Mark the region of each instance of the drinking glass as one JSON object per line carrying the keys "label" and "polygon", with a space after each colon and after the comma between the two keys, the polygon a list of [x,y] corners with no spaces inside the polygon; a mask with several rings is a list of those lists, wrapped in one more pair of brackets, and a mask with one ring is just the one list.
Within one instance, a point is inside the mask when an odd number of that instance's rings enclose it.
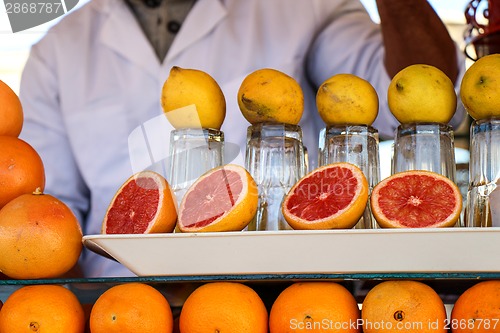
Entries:
{"label": "drinking glass", "polygon": [[[375,185],[380,181],[379,160],[379,154],[378,150],[379,142],[378,132],[374,127],[363,125],[337,125],[325,127],[321,131],[319,137],[319,144],[318,165],[321,166],[337,162],[349,162],[359,167],[363,172],[368,181],[369,189],[369,195]],[[377,228],[377,224],[371,213],[371,208],[368,201],[364,214],[354,228],[363,229]]]}
{"label": "drinking glass", "polygon": [[[397,128],[394,142],[394,146],[392,166],[392,173],[414,170],[423,170],[435,172],[447,177],[451,180],[456,183],[456,168],[454,142],[454,135],[452,127],[448,125],[437,123],[413,123],[411,124],[402,124]],[[456,226],[462,226],[463,219],[459,218]]]}
{"label": "drinking glass", "polygon": [[307,173],[306,165],[305,148],[302,141],[302,131],[300,126],[284,124],[258,124],[248,127],[247,132],[245,163],[247,169],[257,183],[259,192],[258,209],[256,216],[246,229],[251,231],[276,230],[282,230],[291,229],[284,219],[281,214],[281,204],[284,196],[295,183]]}
{"label": "drinking glass", "polygon": [[170,160],[167,178],[179,204],[184,195],[193,182],[206,172],[213,168],[223,165],[224,147],[224,135],[222,131],[214,129],[200,128],[188,128],[184,129],[178,129],[171,131],[170,140]]}
{"label": "drinking glass", "polygon": [[436,123],[414,123],[412,124],[402,124],[397,129],[394,144],[394,148],[392,168],[392,173],[413,170],[425,170],[435,172],[445,176],[455,182],[456,168],[454,150],[454,136],[452,126]]}
{"label": "drinking glass", "polygon": [[465,225],[468,227],[500,227],[500,118],[473,121],[471,125],[470,136],[470,152],[469,185],[467,196],[467,203],[465,211]]}

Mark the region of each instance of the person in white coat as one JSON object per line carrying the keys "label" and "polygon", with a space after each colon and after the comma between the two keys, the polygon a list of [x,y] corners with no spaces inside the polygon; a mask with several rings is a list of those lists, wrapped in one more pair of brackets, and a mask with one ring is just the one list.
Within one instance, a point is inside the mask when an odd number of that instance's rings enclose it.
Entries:
{"label": "person in white coat", "polygon": [[[377,0],[381,24],[375,24],[359,0],[205,0],[189,1],[190,6],[179,22],[173,21],[164,22],[174,35],[170,44],[152,38],[136,6],[143,1],[93,0],[66,16],[39,42],[33,46],[22,77],[20,95],[26,115],[22,136],[41,154],[46,170],[46,192],[56,196],[71,207],[81,222],[85,235],[99,234],[103,218],[110,201],[120,186],[135,170],[129,147],[131,132],[161,114],[160,97],[162,87],[172,66],[202,70],[210,74],[220,85],[227,99],[227,115],[222,128],[226,141],[244,149],[247,124],[237,106],[237,91],[243,79],[251,72],[264,67],[280,70],[294,77],[303,87],[306,105],[301,125],[311,158],[310,164],[314,167],[319,131],[324,126],[315,109],[315,91],[324,80],[337,73],[353,73],[371,82],[379,94],[381,109],[373,126],[378,129],[381,138],[392,138],[398,123],[387,109],[386,92],[392,76],[411,63],[428,63],[440,68],[457,83],[464,70],[464,60],[461,52],[452,41],[445,27],[426,0]],[[84,275],[90,277],[132,275],[130,271],[118,263],[85,250],[80,262]],[[153,10],[159,3],[149,0],[143,2]],[[454,125],[461,121],[464,112],[457,112]]]}

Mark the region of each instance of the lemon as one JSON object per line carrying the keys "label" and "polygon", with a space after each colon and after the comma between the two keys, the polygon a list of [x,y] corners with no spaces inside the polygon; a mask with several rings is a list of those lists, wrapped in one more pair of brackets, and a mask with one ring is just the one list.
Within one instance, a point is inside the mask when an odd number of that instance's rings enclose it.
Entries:
{"label": "lemon", "polygon": [[463,104],[470,116],[476,120],[500,116],[500,54],[491,54],[481,58],[471,65],[465,73],[461,83],[460,96]]}
{"label": "lemon", "polygon": [[331,77],[321,84],[317,92],[316,99],[316,103],[319,114],[323,120],[328,125],[342,125],[346,124],[355,125],[372,125],[378,114],[379,102],[377,92],[369,82],[353,74],[338,74]]}
{"label": "lemon", "polygon": [[171,68],[169,75],[162,88],[161,97],[161,105],[169,121],[176,129],[185,128],[205,128],[220,129],[225,118],[226,110],[226,103],[225,98],[221,89],[217,82],[208,74],[200,70],[192,69],[185,69],[175,66]]}
{"label": "lemon", "polygon": [[388,88],[388,103],[390,111],[400,123],[416,123],[421,122],[448,123],[455,113],[457,104],[457,97],[455,92],[453,83],[447,75],[439,69],[433,66],[424,64],[414,64],[403,69],[394,76]]}
{"label": "lemon", "polygon": [[247,121],[254,125],[262,122],[279,123],[297,125],[302,117],[304,106],[304,98],[302,89],[296,80],[283,72],[273,69],[267,68],[263,68],[249,74],[243,81],[240,87],[237,95],[239,108]]}

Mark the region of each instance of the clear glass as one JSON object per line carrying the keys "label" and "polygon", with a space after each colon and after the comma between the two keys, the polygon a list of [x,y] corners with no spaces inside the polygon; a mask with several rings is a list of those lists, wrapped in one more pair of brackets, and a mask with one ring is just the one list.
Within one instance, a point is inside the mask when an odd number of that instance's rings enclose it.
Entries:
{"label": "clear glass", "polygon": [[188,128],[184,129],[172,130],[170,138],[170,163],[167,178],[177,199],[178,203],[180,203],[184,195],[193,182],[206,172],[213,168],[223,165],[224,147],[224,135],[222,131],[211,129]]}
{"label": "clear glass", "polygon": [[[344,125],[340,126],[330,126],[321,130],[319,137],[319,144],[318,165],[321,166],[332,163],[339,162],[349,162],[359,167],[363,172],[368,181],[369,189],[369,193],[380,180],[379,159],[379,140],[378,131],[374,128],[370,126],[360,125]],[[353,228],[364,229],[377,228],[377,224],[372,215],[369,200],[364,213],[360,220]]]}
{"label": "clear glass", "polygon": [[394,143],[394,151],[392,169],[392,173],[394,173],[411,170],[423,170],[432,171],[443,175],[455,182],[456,168],[454,150],[454,134],[451,126],[437,123],[416,123],[400,125],[396,131],[396,135]]}
{"label": "clear glass", "polygon": [[470,137],[470,152],[469,185],[467,197],[467,205],[465,211],[465,223],[467,227],[500,227],[500,118],[475,121],[471,124]]}
{"label": "clear glass", "polygon": [[251,231],[274,230],[284,230],[291,229],[284,219],[281,214],[281,203],[285,195],[294,184],[307,173],[305,148],[302,141],[302,131],[299,126],[280,124],[258,124],[248,127],[245,160],[246,167],[258,185],[259,195],[258,211],[254,219],[246,229]]}
{"label": "clear glass", "polygon": [[[445,176],[456,183],[456,169],[455,154],[454,135],[453,128],[448,125],[437,123],[415,123],[411,124],[401,124],[397,129],[393,148],[392,173],[414,170],[423,170],[435,172]],[[463,219],[460,217],[455,226],[459,227],[464,225],[462,223]]]}

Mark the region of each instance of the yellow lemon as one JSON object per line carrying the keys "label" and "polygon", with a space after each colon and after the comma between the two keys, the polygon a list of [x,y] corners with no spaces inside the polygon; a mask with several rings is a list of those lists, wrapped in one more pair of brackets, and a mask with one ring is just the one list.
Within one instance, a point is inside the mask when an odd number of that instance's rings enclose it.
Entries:
{"label": "yellow lemon", "polygon": [[448,123],[451,119],[456,111],[457,99],[453,84],[449,77],[439,69],[433,66],[424,64],[415,64],[405,68],[395,75],[392,80],[388,89],[388,101],[389,107],[392,113],[400,123],[430,122],[441,123]]}
{"label": "yellow lemon", "polygon": [[221,89],[217,82],[208,74],[200,70],[192,69],[185,69],[175,66],[170,71],[169,75],[162,88],[161,97],[161,105],[169,121],[176,129],[185,128],[207,128],[220,129],[225,118],[226,110],[226,103],[225,98]]}
{"label": "yellow lemon", "polygon": [[304,98],[302,89],[296,80],[284,73],[274,69],[264,68],[253,72],[244,79],[238,91],[238,105],[244,117],[252,124],[267,122],[274,123],[280,123],[296,125],[298,124],[302,116],[304,108]]}
{"label": "yellow lemon", "polygon": [[462,102],[470,116],[477,120],[500,116],[500,54],[491,54],[481,58],[471,65],[465,73],[461,83],[460,95]]}
{"label": "yellow lemon", "polygon": [[321,84],[317,92],[316,99],[316,103],[319,114],[323,120],[328,125],[372,125],[378,114],[379,102],[377,92],[369,82],[353,74],[338,74],[331,77]]}

